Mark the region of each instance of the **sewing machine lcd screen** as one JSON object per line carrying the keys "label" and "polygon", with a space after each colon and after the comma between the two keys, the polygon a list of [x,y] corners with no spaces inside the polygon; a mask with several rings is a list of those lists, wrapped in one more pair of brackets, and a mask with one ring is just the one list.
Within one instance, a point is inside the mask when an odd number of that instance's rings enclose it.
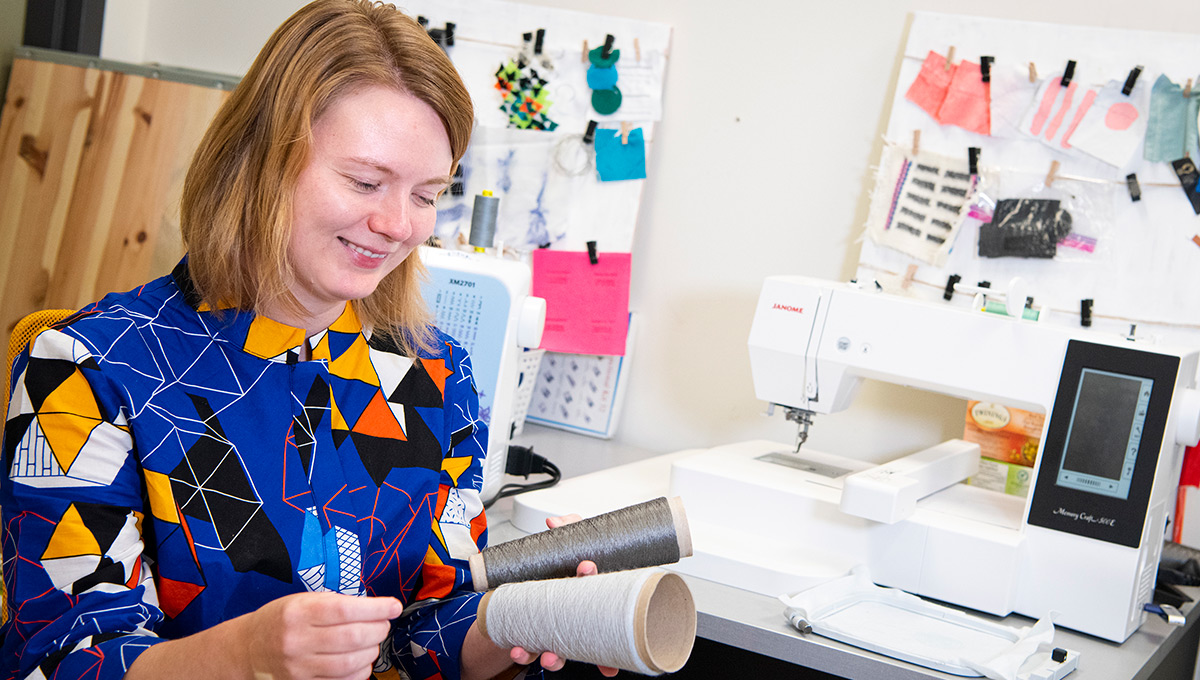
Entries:
{"label": "sewing machine lcd screen", "polygon": [[1125,347],[1070,340],[1065,355],[1042,449],[1027,522],[1031,524],[1134,548],[1140,544],[1165,433],[1167,417],[1179,368],[1179,357]]}
{"label": "sewing machine lcd screen", "polygon": [[1137,457],[1148,406],[1154,383],[1152,379],[1126,375],[1083,367],[1070,419],[1065,447],[1056,482],[1059,486],[1127,499]]}

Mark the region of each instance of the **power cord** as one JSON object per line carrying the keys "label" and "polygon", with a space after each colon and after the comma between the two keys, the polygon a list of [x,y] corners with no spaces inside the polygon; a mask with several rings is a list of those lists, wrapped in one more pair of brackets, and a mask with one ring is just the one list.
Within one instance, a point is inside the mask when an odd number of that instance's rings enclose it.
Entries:
{"label": "power cord", "polygon": [[530,474],[550,474],[550,479],[527,484],[508,483],[502,486],[496,495],[484,504],[484,509],[489,508],[497,501],[502,498],[530,491],[552,487],[561,480],[561,472],[556,466],[544,457],[535,453],[532,447],[509,445],[505,472],[510,475],[519,476],[528,479]]}

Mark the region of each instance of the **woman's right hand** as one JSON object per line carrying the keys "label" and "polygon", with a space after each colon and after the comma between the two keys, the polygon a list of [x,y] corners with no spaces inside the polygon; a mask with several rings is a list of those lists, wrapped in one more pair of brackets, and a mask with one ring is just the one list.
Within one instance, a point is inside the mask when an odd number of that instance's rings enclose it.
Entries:
{"label": "woman's right hand", "polygon": [[391,630],[391,620],[400,616],[404,606],[393,597],[356,597],[335,593],[295,593],[270,602],[243,618],[243,630],[248,663],[257,678],[267,674],[274,680],[305,680],[312,678],[358,680],[369,678],[382,642]]}

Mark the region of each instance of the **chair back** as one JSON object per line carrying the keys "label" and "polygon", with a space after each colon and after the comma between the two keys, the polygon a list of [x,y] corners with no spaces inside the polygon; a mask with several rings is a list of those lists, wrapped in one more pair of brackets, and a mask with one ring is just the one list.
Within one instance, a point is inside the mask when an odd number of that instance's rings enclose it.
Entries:
{"label": "chair back", "polygon": [[[16,323],[9,339],[6,368],[4,375],[4,390],[0,399],[2,406],[3,419],[6,423],[11,386],[11,372],[16,357],[24,350],[40,331],[55,324],[73,314],[76,310],[64,309],[48,309],[34,312],[24,317]],[[7,595],[2,573],[0,573],[0,625],[8,620]],[[8,471],[0,471],[1,475]]]}

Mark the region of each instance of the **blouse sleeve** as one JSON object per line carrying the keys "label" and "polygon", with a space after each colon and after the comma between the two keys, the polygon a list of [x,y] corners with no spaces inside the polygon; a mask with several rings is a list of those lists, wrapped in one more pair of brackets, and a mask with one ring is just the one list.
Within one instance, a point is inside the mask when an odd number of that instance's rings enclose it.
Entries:
{"label": "blouse sleeve", "polygon": [[475,617],[480,595],[472,593],[468,558],[486,545],[487,526],[480,493],[483,481],[483,461],[487,448],[488,428],[479,417],[478,398],[472,374],[470,361],[462,347],[450,341],[444,355],[445,369],[452,372],[445,382],[445,430],[442,440],[450,443],[441,468],[439,490],[431,541],[427,551],[414,601],[436,598],[439,603],[420,608],[400,621],[393,642],[399,662],[413,679],[438,678],[456,680],[460,677],[459,658],[464,638]]}
{"label": "blouse sleeve", "polygon": [[162,617],[150,571],[143,559],[142,523],[144,516],[141,475],[133,452],[134,442],[120,404],[120,390],[107,380],[85,345],[62,331],[51,329],[43,331],[14,364],[11,397],[4,434],[3,457],[6,472],[0,496],[3,520],[3,573],[8,589],[8,615],[1,659],[3,677],[118,679],[142,652],[161,640],[152,633]]}

